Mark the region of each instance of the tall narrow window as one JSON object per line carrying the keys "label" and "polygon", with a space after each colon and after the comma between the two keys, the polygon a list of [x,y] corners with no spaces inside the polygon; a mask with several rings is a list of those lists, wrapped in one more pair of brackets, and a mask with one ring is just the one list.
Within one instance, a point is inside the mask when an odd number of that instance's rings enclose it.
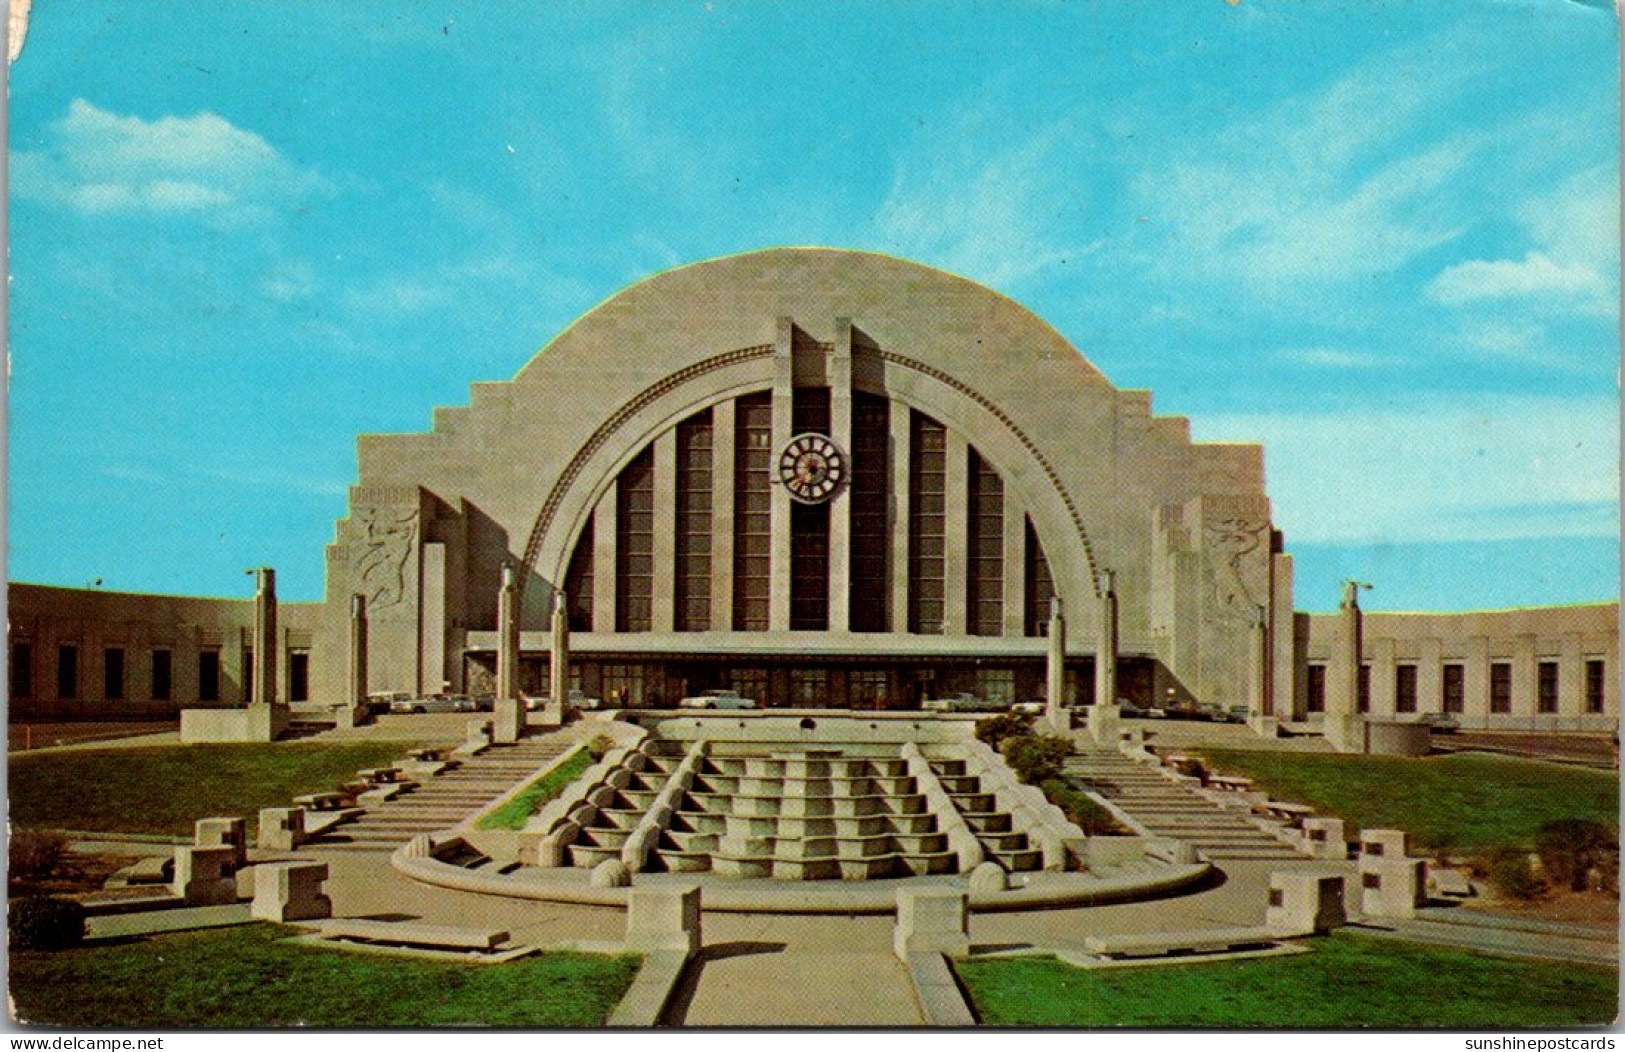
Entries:
{"label": "tall narrow window", "polygon": [[1029,637],[1047,636],[1051,602],[1055,594],[1048,562],[1030,519],[1025,521],[1025,587],[1026,605],[1024,634]]}
{"label": "tall narrow window", "polygon": [[969,634],[994,636],[1003,634],[1003,594],[1004,572],[1003,537],[1004,502],[1002,480],[992,467],[972,448],[969,452],[969,491],[967,565],[967,625]]}
{"label": "tall narrow window", "polygon": [[1585,663],[1586,680],[1585,697],[1585,708],[1587,713],[1597,714],[1605,711],[1605,661],[1600,659],[1588,659]]}
{"label": "tall narrow window", "polygon": [[61,644],[58,648],[57,681],[58,687],[57,693],[59,698],[68,699],[76,698],[78,694],[78,646],[73,644]]}
{"label": "tall narrow window", "polygon": [[623,469],[618,480],[617,507],[616,590],[617,594],[616,627],[620,632],[647,632],[652,626],[654,564],[653,515],[654,453],[652,445],[647,447]]}
{"label": "tall narrow window", "polygon": [[152,651],[151,699],[155,701],[168,701],[172,699],[172,681],[173,675],[171,651],[162,649]]}
{"label": "tall narrow window", "polygon": [[1465,667],[1459,663],[1449,663],[1442,666],[1442,694],[1441,705],[1443,713],[1458,714],[1465,711]]}
{"label": "tall narrow window", "polygon": [[309,653],[304,650],[294,650],[289,652],[289,666],[288,689],[290,702],[303,702],[308,700],[309,666]]}
{"label": "tall narrow window", "polygon": [[759,393],[736,399],[734,554],[734,629],[742,631],[765,631],[769,628],[771,577],[771,518],[770,475],[772,456],[772,410],[770,393]]}
{"label": "tall narrow window", "polygon": [[1325,709],[1326,683],[1326,674],[1327,670],[1325,664],[1312,664],[1307,667],[1306,701],[1305,706],[1307,713],[1323,713]]}
{"label": "tall narrow window", "polygon": [[[807,504],[792,502],[790,506],[791,563],[790,627],[795,630],[827,631],[829,625],[829,558],[831,505],[827,503]],[[828,435],[831,427],[831,400],[829,388],[794,388],[792,404],[792,429],[795,434],[812,433]]]}
{"label": "tall narrow window", "polygon": [[1559,663],[1554,660],[1539,662],[1537,672],[1537,712],[1543,714],[1554,714],[1558,712],[1559,678]]}
{"label": "tall narrow window", "polygon": [[675,568],[675,629],[679,631],[702,631],[710,628],[711,611],[713,452],[713,423],[712,412],[708,409],[681,422],[677,431],[676,523]]}
{"label": "tall narrow window", "polygon": [[254,686],[254,652],[252,648],[244,647],[241,654],[240,681],[242,685],[242,694],[245,701],[252,701]]}
{"label": "tall narrow window", "polygon": [[1358,670],[1357,697],[1357,712],[1362,713],[1370,712],[1371,692],[1371,665],[1363,663]]}
{"label": "tall narrow window", "polygon": [[588,632],[593,630],[594,602],[594,568],[596,515],[588,519],[577,542],[566,571],[566,597],[569,625],[572,631]]}
{"label": "tall narrow window", "polygon": [[1413,713],[1417,711],[1417,666],[1413,664],[1398,664],[1395,669],[1395,712],[1400,713]]}
{"label": "tall narrow window", "polygon": [[944,630],[946,561],[946,428],[920,412],[912,413],[910,522],[910,632],[922,634],[941,634]]}
{"label": "tall narrow window", "polygon": [[849,617],[852,632],[882,632],[888,629],[889,568],[891,539],[889,527],[890,473],[889,441],[890,405],[886,398],[860,393],[854,394],[850,511],[850,562]]}
{"label": "tall narrow window", "polygon": [[14,698],[31,698],[33,693],[33,648],[31,642],[21,641],[12,643],[10,666],[10,696]]}
{"label": "tall narrow window", "polygon": [[1508,662],[1493,662],[1490,667],[1490,713],[1507,714],[1512,711],[1512,665]]}
{"label": "tall narrow window", "polygon": [[104,653],[104,698],[111,700],[122,700],[125,696],[125,651],[121,648],[105,648]]}
{"label": "tall narrow window", "polygon": [[199,652],[199,701],[214,702],[220,700],[221,655],[219,649],[206,649]]}

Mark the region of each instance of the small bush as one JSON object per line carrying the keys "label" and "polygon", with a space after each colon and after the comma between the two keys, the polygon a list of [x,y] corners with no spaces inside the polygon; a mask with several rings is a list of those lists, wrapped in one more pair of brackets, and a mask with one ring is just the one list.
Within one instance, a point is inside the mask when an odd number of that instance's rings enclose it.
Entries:
{"label": "small bush", "polygon": [[9,878],[11,882],[36,882],[48,878],[55,872],[68,848],[68,840],[63,834],[47,830],[14,830],[9,840]]}
{"label": "small bush", "polygon": [[1053,777],[1044,780],[1039,786],[1049,801],[1061,809],[1066,815],[1084,834],[1090,836],[1132,834],[1106,808],[1061,778]]}
{"label": "small bush", "polygon": [[1031,717],[1014,713],[1002,713],[977,721],[975,733],[976,738],[995,750],[1000,750],[1004,741],[1013,737],[1030,735],[1033,721]]}
{"label": "small bush", "polygon": [[1174,761],[1171,765],[1176,772],[1184,776],[1198,778],[1205,786],[1210,776],[1210,771],[1201,759],[1191,757],[1184,757]]}
{"label": "small bush", "polygon": [[1063,761],[1072,753],[1072,742],[1066,738],[1054,735],[1037,734],[1006,738],[1002,745],[1001,750],[1010,766],[1020,780],[1028,784],[1039,785],[1045,780],[1058,777],[1061,773]]}
{"label": "small bush", "polygon": [[1509,898],[1528,901],[1538,897],[1544,888],[1544,882],[1535,869],[1528,852],[1519,848],[1503,847],[1492,852],[1478,867],[1501,894]]}
{"label": "small bush", "polygon": [[1604,866],[1610,854],[1617,852],[1618,842],[1613,830],[1603,823],[1589,819],[1570,817],[1547,823],[1537,831],[1535,845],[1544,871],[1551,880],[1574,891],[1586,890],[1593,870]]}
{"label": "small bush", "polygon": [[11,901],[8,911],[10,945],[13,950],[58,950],[78,946],[84,940],[86,911],[82,905],[69,899],[46,896],[30,896]]}
{"label": "small bush", "polygon": [[603,735],[598,735],[587,741],[586,750],[595,762],[602,759],[614,746],[611,739]]}

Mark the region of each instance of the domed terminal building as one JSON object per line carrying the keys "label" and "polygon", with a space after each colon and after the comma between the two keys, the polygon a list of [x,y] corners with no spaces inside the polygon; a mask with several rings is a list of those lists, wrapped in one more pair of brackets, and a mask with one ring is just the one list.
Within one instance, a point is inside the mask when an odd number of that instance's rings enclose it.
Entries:
{"label": "domed terminal building", "polygon": [[310,708],[349,706],[368,693],[549,695],[556,648],[571,690],[614,707],[667,707],[707,691],[732,691],[770,707],[891,710],[964,694],[991,705],[1056,699],[1062,707],[1089,707],[1106,696],[1146,708],[1209,706],[1246,713],[1257,728],[1325,729],[1360,714],[1407,721],[1445,713],[1464,727],[1597,732],[1617,726],[1617,604],[1458,614],[1361,614],[1352,592],[1337,615],[1295,613],[1292,557],[1272,519],[1261,446],[1192,442],[1185,418],[1154,415],[1150,392],[1117,388],[1049,325],[1012,300],[958,276],[883,255],[820,249],[774,249],[684,266],[632,286],[579,319],[507,382],[475,383],[469,405],[437,409],[428,433],[361,436],[358,479],[328,551],[325,602],[280,604],[269,630],[248,601],[184,599],[14,586],[11,636],[15,713],[88,715],[241,706],[256,694]]}

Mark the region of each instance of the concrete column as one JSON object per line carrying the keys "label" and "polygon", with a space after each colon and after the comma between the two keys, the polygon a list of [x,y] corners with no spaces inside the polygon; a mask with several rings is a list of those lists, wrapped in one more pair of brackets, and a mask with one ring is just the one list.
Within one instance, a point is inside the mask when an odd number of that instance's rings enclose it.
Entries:
{"label": "concrete column", "polygon": [[511,564],[503,564],[498,603],[498,644],[495,704],[492,723],[493,739],[499,742],[514,742],[521,736],[524,724],[524,706],[520,697],[519,664],[520,630],[516,572]]}
{"label": "concrete column", "polygon": [[1010,488],[1006,487],[1004,498],[1002,547],[1003,561],[1003,635],[1008,638],[1022,638],[1025,634],[1026,597],[1025,592],[1026,538],[1024,510],[1014,498]]}
{"label": "concrete column", "polygon": [[1264,712],[1286,720],[1298,718],[1300,705],[1297,693],[1298,671],[1299,667],[1293,605],[1294,563],[1292,555],[1281,553],[1272,556],[1271,565],[1270,644],[1272,648],[1272,671],[1269,696],[1271,702]]}
{"label": "concrete column", "polygon": [[831,439],[848,459],[848,473],[830,499],[828,628],[833,632],[847,632],[850,628],[851,540],[851,504],[850,459],[852,452],[853,395],[852,390],[852,324],[850,318],[837,318],[834,348],[828,364],[828,380],[831,392]]}
{"label": "concrete column", "polygon": [[1254,609],[1249,636],[1249,688],[1247,700],[1249,712],[1256,715],[1268,714],[1271,702],[1270,678],[1272,671],[1271,653],[1269,643],[1269,621],[1268,610],[1261,605]]}
{"label": "concrete column", "polygon": [[278,609],[275,585],[275,569],[268,567],[261,567],[250,571],[256,578],[253,642],[254,651],[250,705],[267,706],[280,704],[277,675],[280,648],[277,629],[277,615]]}
{"label": "concrete column", "polygon": [[712,626],[713,631],[731,631],[733,626],[733,606],[736,444],[736,406],[730,398],[713,407],[711,598]]}
{"label": "concrete column", "polygon": [[555,591],[551,622],[550,677],[550,698],[547,711],[547,722],[562,724],[570,695],[570,663],[569,618],[565,592]]}
{"label": "concrete column", "polygon": [[366,596],[359,594],[351,596],[351,612],[349,626],[349,662],[346,703],[356,705],[365,704],[368,691]]}
{"label": "concrete column", "polygon": [[1581,636],[1575,633],[1566,633],[1561,638],[1559,653],[1558,713],[1565,718],[1584,716],[1585,670],[1585,656]]}
{"label": "concrete column", "polygon": [[1443,655],[1442,640],[1437,637],[1429,637],[1422,640],[1417,672],[1418,712],[1435,713],[1443,711]]}
{"label": "concrete column", "polygon": [[1464,725],[1482,728],[1487,724],[1489,713],[1489,655],[1488,638],[1481,636],[1473,636],[1468,639],[1468,649],[1464,670]]}
{"label": "concrete column", "polygon": [[891,576],[890,631],[903,634],[910,632],[909,615],[909,560],[911,452],[911,408],[894,400],[890,406],[891,484],[890,536],[892,545],[890,564]]}
{"label": "concrete column", "polygon": [[1046,675],[1046,721],[1054,728],[1070,728],[1070,716],[1062,708],[1065,685],[1066,624],[1061,597],[1052,597],[1048,629]]}
{"label": "concrete column", "polygon": [[1115,705],[1117,700],[1117,669],[1119,642],[1118,598],[1115,592],[1115,575],[1113,571],[1102,570],[1097,583],[1100,594],[1100,611],[1095,669],[1095,705]]}
{"label": "concrete column", "polygon": [[598,502],[594,514],[593,632],[607,634],[616,631],[616,593],[618,525],[618,492],[616,483],[611,483]]}
{"label": "concrete column", "polygon": [[947,636],[962,636],[966,634],[968,607],[969,447],[964,435],[949,429],[946,441],[945,516],[944,550],[945,554],[944,613],[943,633]]}
{"label": "concrete column", "polygon": [[1340,609],[1340,632],[1334,659],[1328,671],[1326,714],[1328,718],[1351,716],[1358,712],[1359,677],[1363,656],[1363,631],[1362,612],[1358,603],[1358,589],[1369,586],[1356,581],[1344,581],[1344,594]]}
{"label": "concrete column", "polygon": [[1526,718],[1537,713],[1537,667],[1536,638],[1529,633],[1514,637],[1512,660],[1512,714]]}
{"label": "concrete column", "polygon": [[675,426],[660,435],[653,442],[653,554],[654,558],[651,629],[658,633],[670,633],[674,630],[676,565],[676,512],[677,438]]}
{"label": "concrete column", "polygon": [[421,577],[419,660],[419,692],[426,694],[442,693],[447,687],[446,671],[446,544],[437,542],[426,542],[421,547],[422,572]]}
{"label": "concrete column", "polygon": [[1370,647],[1371,655],[1371,703],[1370,710],[1372,715],[1390,716],[1396,714],[1396,670],[1395,643],[1392,637],[1383,636],[1372,639]]}
{"label": "concrete column", "polygon": [[794,325],[791,318],[781,316],[778,320],[773,363],[771,456],[770,461],[770,512],[771,534],[770,561],[771,585],[769,611],[769,629],[776,632],[789,631],[793,539],[791,533],[791,498],[787,489],[777,480],[777,459],[793,435],[793,359]]}

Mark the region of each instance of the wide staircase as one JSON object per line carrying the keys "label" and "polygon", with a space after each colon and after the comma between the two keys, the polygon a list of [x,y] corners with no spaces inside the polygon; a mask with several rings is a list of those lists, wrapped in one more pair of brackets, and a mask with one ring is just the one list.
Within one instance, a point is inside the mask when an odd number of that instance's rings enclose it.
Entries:
{"label": "wide staircase", "polygon": [[387,802],[371,807],[356,821],[338,826],[310,842],[312,846],[356,850],[392,850],[416,835],[447,829],[493,801],[518,783],[529,779],[543,766],[559,756],[572,743],[549,737],[525,740],[511,745],[496,745],[477,756],[463,759],[459,765],[436,776],[423,779],[418,787]]}
{"label": "wide staircase", "polygon": [[1209,861],[1292,859],[1303,857],[1237,812],[1224,809],[1188,787],[1169,780],[1154,769],[1107,750],[1087,750],[1067,760],[1062,773],[1075,787],[1092,790],[1123,810],[1152,834],[1192,844]]}

